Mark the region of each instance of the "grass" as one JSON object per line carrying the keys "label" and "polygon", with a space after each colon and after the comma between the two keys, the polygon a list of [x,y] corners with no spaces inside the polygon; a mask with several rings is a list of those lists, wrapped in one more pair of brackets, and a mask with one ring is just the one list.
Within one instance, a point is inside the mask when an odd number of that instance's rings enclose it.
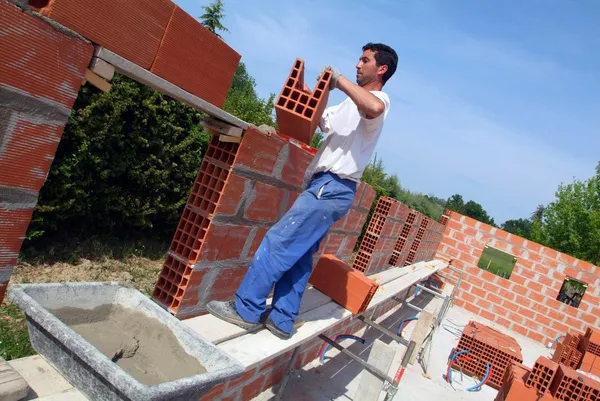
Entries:
{"label": "grass", "polygon": [[19,308],[14,305],[9,304],[0,307],[0,357],[6,360],[16,359],[35,354],[35,350],[31,346],[29,339],[26,323],[25,315],[21,312]]}
{"label": "grass", "polygon": [[491,247],[485,247],[482,255],[478,263],[478,267],[504,278],[508,279],[510,276],[516,262],[516,257],[507,253]]}
{"label": "grass", "polygon": [[[136,242],[123,243],[103,242],[96,239],[76,244],[52,244],[51,249],[28,251],[15,268],[9,284],[59,282],[106,281],[116,281],[130,284],[148,296],[152,292],[163,263],[166,247],[161,248],[160,244]],[[18,307],[5,300],[5,304],[0,307],[0,356],[6,360],[16,359],[36,354],[30,344],[25,316]]]}

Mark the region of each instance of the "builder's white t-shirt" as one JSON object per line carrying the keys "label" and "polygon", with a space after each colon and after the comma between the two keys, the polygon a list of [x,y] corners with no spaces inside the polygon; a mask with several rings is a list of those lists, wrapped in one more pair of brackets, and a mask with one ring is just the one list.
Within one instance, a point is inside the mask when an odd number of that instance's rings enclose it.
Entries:
{"label": "builder's white t-shirt", "polygon": [[339,105],[330,107],[325,110],[321,119],[320,127],[327,135],[313,160],[307,169],[304,179],[305,185],[312,176],[319,172],[329,171],[343,178],[359,182],[365,169],[371,158],[380,135],[390,106],[390,101],[388,95],[381,91],[370,91],[384,102],[385,108],[384,112],[374,119],[367,119],[365,115],[361,114],[356,105],[349,97]]}

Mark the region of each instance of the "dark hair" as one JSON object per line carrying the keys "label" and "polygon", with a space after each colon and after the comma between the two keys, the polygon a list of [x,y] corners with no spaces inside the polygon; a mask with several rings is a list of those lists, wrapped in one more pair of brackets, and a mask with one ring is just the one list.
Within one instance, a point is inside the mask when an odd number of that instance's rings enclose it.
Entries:
{"label": "dark hair", "polygon": [[389,46],[384,44],[378,43],[369,43],[362,47],[363,51],[369,50],[373,51],[377,66],[387,65],[388,69],[382,78],[384,84],[392,77],[395,72],[397,67],[398,57],[395,51]]}

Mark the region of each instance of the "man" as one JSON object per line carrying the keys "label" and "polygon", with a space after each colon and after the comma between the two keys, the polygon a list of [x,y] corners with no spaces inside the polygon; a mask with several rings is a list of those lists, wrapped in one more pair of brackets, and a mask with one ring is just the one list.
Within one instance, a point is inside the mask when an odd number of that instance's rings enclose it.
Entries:
{"label": "man", "polygon": [[[357,186],[377,144],[390,104],[389,96],[380,90],[396,70],[397,58],[395,51],[386,45],[369,43],[363,47],[363,52],[356,67],[356,85],[348,80],[333,67],[328,67],[332,73],[330,90],[337,88],[349,97],[340,104],[326,109],[320,122],[321,130],[328,134],[305,174],[305,189],[285,215],[268,231],[257,250],[252,263],[233,300],[228,302],[211,301],[207,306],[208,311],[221,319],[253,332],[264,326],[279,338],[286,339],[290,338],[308,280],[312,271],[313,257],[331,226],[348,212],[352,206]],[[266,311],[266,300],[274,285],[274,293],[271,311]]]}

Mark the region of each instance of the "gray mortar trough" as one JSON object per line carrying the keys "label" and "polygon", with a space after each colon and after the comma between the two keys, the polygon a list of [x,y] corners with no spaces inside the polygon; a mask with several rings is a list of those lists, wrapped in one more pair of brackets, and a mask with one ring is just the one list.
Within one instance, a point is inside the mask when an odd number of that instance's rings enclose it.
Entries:
{"label": "gray mortar trough", "polygon": [[[47,360],[75,387],[91,400],[111,401],[116,400],[140,401],[177,400],[198,400],[200,396],[216,385],[239,376],[245,368],[238,361],[192,330],[137,290],[115,283],[59,283],[57,284],[28,284],[11,286],[8,291],[9,299],[18,306],[26,315],[31,343],[35,350]],[[206,369],[205,373],[151,386],[143,385],[114,363],[96,348],[71,329],[47,310],[68,307],[91,309],[106,304],[116,304],[139,311],[150,317],[157,319],[168,327],[179,341],[183,349],[191,356],[198,359]]]}

